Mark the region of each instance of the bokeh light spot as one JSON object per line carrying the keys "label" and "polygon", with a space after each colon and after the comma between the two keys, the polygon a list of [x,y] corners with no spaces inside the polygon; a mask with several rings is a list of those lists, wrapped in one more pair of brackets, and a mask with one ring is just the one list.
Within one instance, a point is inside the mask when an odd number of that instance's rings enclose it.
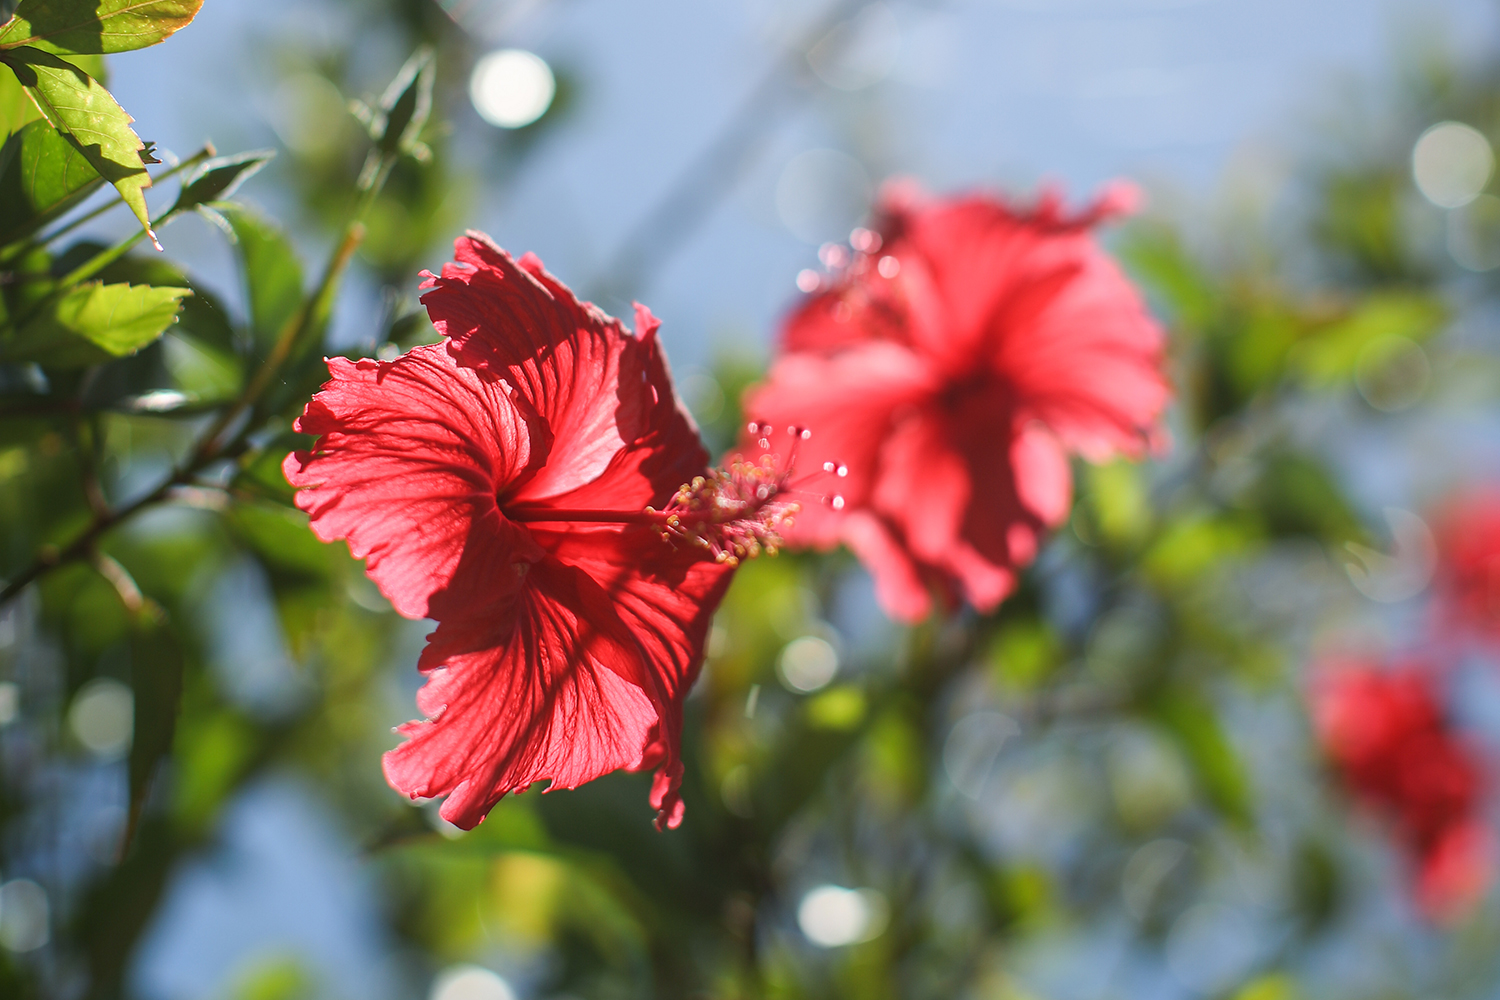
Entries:
{"label": "bokeh light spot", "polygon": [[93,754],[102,758],[115,758],[123,754],[130,746],[133,730],[133,697],[129,688],[114,679],[100,678],[85,684],[74,697],[68,718],[70,728],[74,736]]}
{"label": "bokeh light spot", "polygon": [[46,891],[36,883],[25,879],[15,879],[0,886],[0,945],[13,952],[29,952],[46,945],[50,937],[49,920],[49,906]]}
{"label": "bokeh light spot", "polygon": [[1231,907],[1212,902],[1199,904],[1187,910],[1174,922],[1166,942],[1167,968],[1181,984],[1202,993],[1217,994],[1237,982],[1253,967],[1259,947],[1253,928],[1243,914]]}
{"label": "bokeh light spot", "polygon": [[515,993],[506,980],[491,970],[477,965],[461,964],[444,969],[434,980],[428,1000],[515,1000]]}
{"label": "bokeh light spot", "polygon": [[503,49],[485,55],[477,61],[470,79],[470,96],[476,111],[489,123],[501,128],[514,129],[530,124],[540,118],[550,107],[556,91],[556,81],[548,64],[535,54],[520,49]]}
{"label": "bokeh light spot", "polygon": [[1431,376],[1431,366],[1422,347],[1405,337],[1389,335],[1374,339],[1362,349],[1356,361],[1354,377],[1356,387],[1362,398],[1374,408],[1386,412],[1397,412],[1415,406],[1425,395]]}
{"label": "bokeh light spot", "polygon": [[1468,271],[1487,272],[1500,268],[1500,199],[1492,195],[1483,194],[1449,214],[1447,220],[1447,247],[1455,262]]}
{"label": "bokeh light spot", "polygon": [[0,727],[10,724],[19,716],[20,706],[20,686],[13,682],[0,682]]}
{"label": "bokeh light spot", "polygon": [[810,942],[821,947],[832,948],[871,940],[884,931],[888,917],[888,906],[883,895],[872,889],[850,889],[830,884],[817,887],[807,893],[799,905],[797,915],[798,926]]}
{"label": "bokeh light spot", "polygon": [[1009,717],[997,712],[983,711],[965,716],[954,725],[944,745],[943,754],[944,769],[955,788],[971,799],[980,799],[1002,750],[1008,741],[1020,732],[1019,725]]}
{"label": "bokeh light spot", "polygon": [[832,149],[811,149],[798,154],[789,161],[778,179],[775,190],[775,205],[780,220],[793,235],[807,243],[818,244],[847,232],[865,210],[872,191],[869,175],[859,161],[844,152]]}
{"label": "bokeh light spot", "polygon": [[1418,188],[1429,201],[1442,208],[1457,208],[1470,202],[1483,191],[1493,171],[1494,157],[1490,143],[1482,133],[1467,124],[1450,121],[1436,124],[1425,131],[1414,146],[1412,156],[1413,177]]}
{"label": "bokeh light spot", "polygon": [[806,693],[821,689],[831,682],[838,671],[839,663],[838,651],[827,640],[817,636],[803,636],[788,643],[783,649],[777,664],[778,674],[784,685],[794,691]]}

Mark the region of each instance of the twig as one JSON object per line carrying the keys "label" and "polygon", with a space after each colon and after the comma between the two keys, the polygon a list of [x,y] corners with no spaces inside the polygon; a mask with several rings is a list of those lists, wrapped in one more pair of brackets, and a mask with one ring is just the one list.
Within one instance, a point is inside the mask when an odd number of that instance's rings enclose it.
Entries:
{"label": "twig", "polygon": [[[34,238],[25,245],[25,249],[36,246],[43,246],[116,207],[125,204],[123,197],[115,197],[85,214],[69,221],[51,232]],[[194,155],[152,178],[153,184],[163,181],[216,155],[216,148],[211,144],[207,144]],[[22,256],[24,252],[17,252],[12,256]]]}
{"label": "twig", "polygon": [[[729,192],[752,160],[756,147],[777,122],[772,112],[789,82],[799,71],[808,50],[837,27],[871,4],[874,0],[837,0],[798,42],[782,51],[745,100],[722,126],[716,138],[679,174],[669,193],[629,231],[605,272],[608,287],[630,290],[700,223],[714,204]],[[797,97],[799,103],[808,96],[805,89]]]}
{"label": "twig", "polygon": [[96,550],[90,553],[90,561],[98,573],[113,587],[126,610],[134,617],[140,616],[150,603],[127,570],[111,557]]}
{"label": "twig", "polygon": [[10,581],[0,593],[0,606],[4,606],[30,584],[56,567],[90,555],[100,535],[146,508],[169,498],[177,487],[189,485],[196,474],[219,457],[220,451],[236,437],[225,437],[228,431],[274,381],[296,345],[309,329],[316,328],[315,319],[326,306],[364,235],[364,225],[356,219],[348,224],[318,286],[284,328],[268,356],[239,397],[205,432],[182,465],[148,494],[119,508],[97,511],[89,527],[63,548],[40,553],[35,561]]}

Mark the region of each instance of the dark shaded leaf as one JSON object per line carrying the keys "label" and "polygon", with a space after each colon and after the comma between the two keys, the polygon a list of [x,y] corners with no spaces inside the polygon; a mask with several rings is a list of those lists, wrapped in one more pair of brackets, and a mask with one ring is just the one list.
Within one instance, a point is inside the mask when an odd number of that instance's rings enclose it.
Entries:
{"label": "dark shaded leaf", "polygon": [[216,202],[199,206],[201,212],[224,231],[236,245],[250,309],[250,320],[256,346],[262,354],[273,343],[284,325],[297,311],[303,296],[303,278],[301,264],[286,234],[270,220],[245,206],[229,202]]}
{"label": "dark shaded leaf", "polygon": [[131,640],[131,684],[134,701],[134,733],[129,760],[129,779],[130,799],[127,844],[136,827],[158,763],[171,752],[183,681],[183,654],[173,630],[163,621],[147,613],[141,614]]}
{"label": "dark shaded leaf", "polygon": [[157,44],[192,21],[201,7],[203,0],[22,0],[13,17],[0,31],[0,50],[29,44],[52,52],[101,54],[134,50]]}
{"label": "dark shaded leaf", "polygon": [[233,488],[238,491],[246,491],[291,507],[294,491],[282,473],[282,464],[289,451],[311,447],[314,438],[291,431],[286,431],[246,458],[243,467],[232,482]]}
{"label": "dark shaded leaf", "polygon": [[9,138],[0,152],[0,246],[30,235],[71,209],[100,186],[104,180],[75,145],[44,121],[33,121]]}
{"label": "dark shaded leaf", "polygon": [[368,125],[371,135],[381,152],[388,155],[412,154],[423,160],[428,155],[419,142],[419,136],[430,115],[434,77],[433,49],[424,45],[412,55],[382,95],[379,110],[371,115]]}
{"label": "dark shaded leaf", "polygon": [[1150,715],[1164,731],[1175,739],[1185,754],[1206,797],[1225,816],[1239,823],[1249,823],[1251,819],[1249,788],[1243,764],[1229,743],[1211,703],[1179,688],[1168,688],[1158,694],[1149,708]]}
{"label": "dark shaded leaf", "polygon": [[231,156],[213,158],[201,164],[188,175],[172,211],[183,211],[205,203],[225,199],[233,195],[242,183],[258,171],[275,156],[275,149],[249,151]]}
{"label": "dark shaded leaf", "polygon": [[[236,503],[225,512],[225,521],[237,539],[258,556],[268,569],[281,578],[302,581],[327,579],[335,557],[335,550],[317,539],[307,527],[307,517],[303,512],[287,507],[253,503]],[[284,459],[285,452],[278,452]]]}
{"label": "dark shaded leaf", "polygon": [[133,120],[102,85],[84,71],[54,55],[29,47],[0,51],[0,60],[9,65],[25,90],[54,129],[67,133],[97,172],[115,186],[144,229],[154,240],[143,191],[152,184],[139,151],[145,146],[129,126]]}

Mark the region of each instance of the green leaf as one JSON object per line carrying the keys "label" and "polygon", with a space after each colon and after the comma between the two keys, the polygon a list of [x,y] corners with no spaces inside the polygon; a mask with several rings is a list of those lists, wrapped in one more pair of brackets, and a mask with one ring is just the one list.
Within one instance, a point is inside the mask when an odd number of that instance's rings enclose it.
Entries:
{"label": "green leaf", "polygon": [[1429,338],[1443,326],[1448,316],[1448,309],[1438,297],[1429,293],[1397,290],[1371,294],[1348,316],[1314,333],[1296,347],[1290,360],[1310,385],[1327,386],[1348,378],[1352,375],[1363,351],[1368,347],[1380,348],[1383,344],[1400,343],[1395,338],[1416,342]]}
{"label": "green leaf", "polygon": [[303,278],[301,264],[287,236],[271,221],[247,207],[229,202],[216,202],[198,207],[201,212],[224,231],[236,245],[245,283],[254,340],[262,352],[270,347],[285,324],[297,311],[303,298]]}
{"label": "green leaf", "polygon": [[172,209],[174,213],[206,203],[226,199],[232,196],[242,183],[263,167],[276,154],[274,149],[264,149],[207,160],[192,171],[187,177]]}
{"label": "green leaf", "polygon": [[1132,273],[1137,276],[1174,316],[1175,320],[1192,332],[1199,332],[1211,322],[1219,307],[1218,294],[1210,278],[1192,258],[1175,231],[1163,223],[1140,222],[1129,227],[1118,253]]}
{"label": "green leaf", "polygon": [[103,183],[103,179],[75,145],[44,121],[33,121],[11,136],[0,151],[0,245],[5,245],[30,235],[75,206]]}
{"label": "green leaf", "polygon": [[1142,569],[1152,582],[1170,591],[1197,585],[1204,574],[1224,569],[1231,560],[1250,554],[1261,544],[1257,526],[1245,518],[1208,516],[1200,513],[1180,513],[1166,528],[1142,559]]}
{"label": "green leaf", "polygon": [[21,0],[14,17],[0,30],[0,50],[30,45],[53,52],[102,54],[134,50],[157,44],[192,21],[201,7],[203,0]]}
{"label": "green leaf", "polygon": [[294,492],[282,470],[282,464],[290,451],[309,448],[314,439],[309,436],[286,430],[257,451],[249,454],[242,460],[242,467],[231,482],[234,490],[248,492],[286,506],[291,506]]}
{"label": "green leaf", "polygon": [[29,98],[13,74],[0,72],[0,136],[8,136],[18,131],[26,124],[41,118],[41,112]]}
{"label": "green leaf", "polygon": [[1148,710],[1156,723],[1179,743],[1189,762],[1206,797],[1225,816],[1239,823],[1248,823],[1251,818],[1249,787],[1243,764],[1233,749],[1219,722],[1212,705],[1204,699],[1177,688],[1162,690]]}
{"label": "green leaf", "polygon": [[25,47],[0,52],[0,59],[9,66],[50,125],[69,136],[94,169],[115,187],[155,243],[143,191],[152,184],[141,155],[144,145],[129,126],[133,120],[115,101],[108,91],[87,73],[56,56],[33,48]]}
{"label": "green leaf", "polygon": [[7,361],[35,361],[51,367],[81,367],[132,353],[156,339],[177,317],[181,299],[191,294],[191,289],[91,282],[69,291],[45,312],[24,326],[10,341],[0,344],[0,359]]}
{"label": "green leaf", "polygon": [[130,793],[129,830],[132,834],[139,822],[140,812],[150,788],[152,777],[160,760],[170,754],[182,690],[183,672],[183,655],[173,630],[163,622],[143,615],[131,635],[131,685],[134,698],[134,735],[129,758],[129,787]]}
{"label": "green leaf", "polygon": [[224,513],[225,522],[238,541],[257,555],[273,576],[281,581],[292,580],[302,582],[327,580],[335,558],[334,550],[317,539],[308,528],[308,517],[303,512],[283,506],[249,502],[236,502]]}
{"label": "green leaf", "polygon": [[433,50],[428,46],[421,46],[409,59],[387,88],[381,99],[379,110],[371,115],[368,126],[380,152],[392,156],[401,153],[411,154],[425,160],[427,153],[418,138],[430,115],[434,77]]}
{"label": "green leaf", "polygon": [[[193,282],[180,267],[156,254],[128,254],[101,269],[95,277],[107,284],[125,283],[163,287],[189,287],[193,294],[183,302],[178,324],[172,333],[199,341],[220,353],[232,354],[236,346],[236,334],[230,321],[229,312],[216,295]],[[87,242],[78,246],[81,252],[74,266],[106,248]],[[63,269],[71,265],[59,264]]]}

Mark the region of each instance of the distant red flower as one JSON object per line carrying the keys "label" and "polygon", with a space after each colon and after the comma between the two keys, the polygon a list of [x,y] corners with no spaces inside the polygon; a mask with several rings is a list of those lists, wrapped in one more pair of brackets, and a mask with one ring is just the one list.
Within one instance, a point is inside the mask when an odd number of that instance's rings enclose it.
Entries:
{"label": "distant red flower", "polygon": [[1089,228],[1128,202],[1130,191],[1119,188],[1079,215],[1068,217],[1051,194],[1026,211],[984,194],[933,201],[905,183],[882,192],[876,232],[857,231],[853,253],[832,247],[824,256],[834,271],[784,323],[780,354],[765,383],[747,393],[745,411],[764,426],[810,428],[804,467],[829,474],[809,487],[839,498],[842,506],[805,509],[788,541],[825,548],[847,543],[873,572],[881,602],[895,617],[919,621],[930,609],[929,582],[988,611],[1013,588],[1017,568],[1033,560],[1044,532],[1066,519],[1071,497],[1070,451],[1094,460],[1143,452],[1170,392],[1162,371],[1164,337],[1132,285],[1097,245]]}
{"label": "distant red flower", "polygon": [[1470,492],[1452,499],[1439,514],[1435,525],[1439,556],[1436,587],[1443,612],[1452,619],[1500,640],[1500,487]]}
{"label": "distant red flower", "polygon": [[1466,912],[1485,892],[1493,875],[1491,834],[1478,817],[1483,771],[1474,751],[1447,728],[1431,675],[1415,667],[1386,672],[1364,663],[1342,663],[1321,672],[1312,687],[1312,716],[1320,744],[1354,795],[1392,818],[1417,867],[1414,887],[1419,907],[1432,918],[1448,919]]}
{"label": "distant red flower", "polygon": [[711,475],[696,428],[677,402],[655,332],[659,323],[638,305],[634,335],[590,304],[581,303],[530,254],[516,261],[479,234],[456,241],[456,260],[426,282],[423,301],[446,344],[416,348],[395,361],[329,359],[331,379],[306,407],[296,429],[319,437],[313,449],[288,456],[284,470],[320,539],[344,539],[400,614],[438,620],[418,665],[428,676],[417,705],[429,719],[400,727],[408,740],[385,756],[385,773],[393,787],[415,798],[447,795],[441,815],[465,829],[475,826],[501,796],[547,779],[553,788],[571,788],[616,769],[658,768],[651,796],[660,824],[675,826],[681,819],[679,743],[682,703],[699,669],[710,616],[726,589],[736,558],[766,543],[787,506],[773,498],[780,480],[765,467]]}

